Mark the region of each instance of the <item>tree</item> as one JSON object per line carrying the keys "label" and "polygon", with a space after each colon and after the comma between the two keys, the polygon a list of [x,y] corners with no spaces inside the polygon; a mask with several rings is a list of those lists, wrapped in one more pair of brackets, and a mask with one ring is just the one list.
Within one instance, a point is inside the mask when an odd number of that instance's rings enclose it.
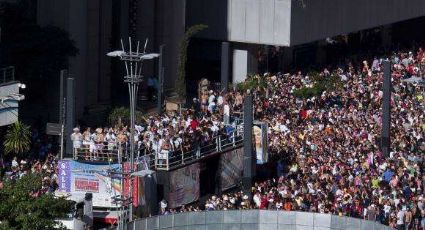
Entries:
{"label": "tree", "polygon": [[26,152],[30,150],[31,140],[31,134],[30,127],[26,125],[19,121],[17,121],[9,127],[5,136],[5,139],[3,143],[4,147],[4,150],[5,154],[13,153],[17,154],[21,154]]}
{"label": "tree", "polygon": [[180,99],[184,99],[186,96],[186,71],[187,53],[187,49],[189,45],[190,40],[194,35],[207,28],[209,26],[201,24],[197,24],[199,25],[194,25],[187,29],[182,40],[180,44],[180,53],[178,63],[178,75],[176,79],[175,85],[176,91]]}
{"label": "tree", "polygon": [[[124,124],[125,125],[129,125],[130,123],[130,109],[126,107],[118,107],[113,109],[112,109],[108,117],[109,123],[114,126],[116,125],[120,126]],[[135,114],[135,120],[136,122],[140,122],[143,120],[143,116],[141,112],[140,111],[136,111]]]}
{"label": "tree", "polygon": [[51,194],[44,194],[37,197],[33,195],[35,191],[39,191],[42,186],[42,175],[31,173],[15,181],[6,181],[3,188],[0,191],[0,200],[4,201],[0,203],[0,229],[23,230],[39,230],[66,229],[54,220],[56,219],[65,217],[72,212],[73,206],[71,201],[66,200],[63,198],[56,198]]}
{"label": "tree", "polygon": [[294,96],[298,97],[299,98],[310,98],[316,96],[320,96],[324,91],[328,91],[341,90],[343,86],[339,76],[337,73],[333,73],[329,76],[322,76],[318,73],[317,72],[313,72],[308,74],[309,75],[312,82],[312,86],[310,87],[304,87],[294,90]]}

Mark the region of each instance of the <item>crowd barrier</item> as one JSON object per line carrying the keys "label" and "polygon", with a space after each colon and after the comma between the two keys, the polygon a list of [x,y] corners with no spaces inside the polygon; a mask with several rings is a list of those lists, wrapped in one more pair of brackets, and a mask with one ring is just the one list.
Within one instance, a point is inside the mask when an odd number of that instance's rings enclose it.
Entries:
{"label": "crowd barrier", "polygon": [[[225,134],[215,136],[205,143],[191,143],[190,150],[185,151],[181,148],[174,151],[149,152],[145,150],[139,151],[136,146],[136,149],[135,157],[146,155],[149,156],[149,168],[155,170],[167,170],[187,164],[191,162],[207,156],[241,146],[243,143],[243,125],[237,125],[233,130]],[[106,143],[87,145],[83,145],[79,148],[74,148],[73,159],[77,160],[109,162],[120,163],[128,159],[129,153],[129,146],[127,143],[105,142]]]}
{"label": "crowd barrier", "polygon": [[139,219],[127,224],[127,230],[184,230],[190,230],[194,229],[201,230],[222,230],[226,229],[237,230],[388,230],[392,228],[383,225],[378,222],[364,220],[355,218],[343,217],[327,214],[303,212],[277,211],[267,210],[230,210],[226,211],[215,211],[193,212],[182,213]]}
{"label": "crowd barrier", "polygon": [[126,143],[110,142],[103,142],[105,143],[90,145],[83,145],[79,148],[73,148],[73,160],[78,160],[95,161],[108,162],[121,163],[127,155],[129,148]]}
{"label": "crowd barrier", "polygon": [[214,137],[210,140],[204,144],[200,143],[193,143],[191,146],[191,150],[187,151],[180,150],[166,153],[152,154],[150,158],[155,158],[155,163],[154,168],[157,170],[169,170],[175,167],[187,164],[191,162],[207,156],[241,146],[243,143],[243,131],[242,126],[237,126],[237,128],[231,132],[226,135],[218,135]]}

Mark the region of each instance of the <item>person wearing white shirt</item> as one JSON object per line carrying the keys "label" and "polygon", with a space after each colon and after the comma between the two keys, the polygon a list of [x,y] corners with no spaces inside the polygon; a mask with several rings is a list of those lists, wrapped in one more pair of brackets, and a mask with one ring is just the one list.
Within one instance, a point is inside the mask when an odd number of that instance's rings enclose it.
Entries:
{"label": "person wearing white shirt", "polygon": [[81,148],[83,139],[82,133],[81,135],[79,128],[74,128],[73,131],[74,131],[71,135],[71,139],[73,142],[73,147],[75,150],[73,151],[77,151],[77,149]]}
{"label": "person wearing white shirt", "polygon": [[217,99],[217,105],[220,106],[223,104],[224,100],[222,95],[219,95]]}
{"label": "person wearing white shirt", "polygon": [[227,125],[230,123],[230,107],[227,102],[225,102],[223,108],[223,114],[224,120],[224,124]]}
{"label": "person wearing white shirt", "polygon": [[159,142],[157,138],[155,138],[151,141],[152,151],[157,154],[158,152],[159,154],[159,151],[160,147]]}
{"label": "person wearing white shirt", "polygon": [[219,130],[219,128],[216,124],[215,122],[211,128],[210,128],[212,132],[218,132]]}
{"label": "person wearing white shirt", "polygon": [[189,127],[191,123],[192,120],[191,117],[188,117],[187,121],[185,123],[185,128]]}
{"label": "person wearing white shirt", "polygon": [[404,211],[401,209],[399,209],[397,213],[397,220],[396,225],[397,223],[397,229],[404,229],[404,221],[405,211]]}
{"label": "person wearing white shirt", "polygon": [[113,149],[116,145],[115,146],[116,141],[116,137],[114,133],[113,134],[112,130],[108,130],[110,131],[106,134],[105,139],[108,143],[108,150],[113,150]]}
{"label": "person wearing white shirt", "polygon": [[253,196],[253,200],[257,208],[260,207],[261,203],[261,198],[259,194],[257,193]]}
{"label": "person wearing white shirt", "polygon": [[179,136],[177,136],[174,140],[174,145],[176,149],[179,149],[182,142],[182,138]]}
{"label": "person wearing white shirt", "polygon": [[12,161],[12,167],[18,167],[17,157],[14,157]]}
{"label": "person wearing white shirt", "polygon": [[214,101],[213,101],[209,103],[208,107],[208,111],[211,113],[213,113],[215,109],[216,104],[215,103]]}
{"label": "person wearing white shirt", "polygon": [[211,104],[211,101],[212,103],[215,99],[215,96],[212,90],[211,89],[210,94],[211,94],[208,99],[208,103]]}
{"label": "person wearing white shirt", "polygon": [[281,132],[287,134],[285,133],[289,133],[289,131],[288,127],[284,124],[281,124],[280,123],[279,128]]}

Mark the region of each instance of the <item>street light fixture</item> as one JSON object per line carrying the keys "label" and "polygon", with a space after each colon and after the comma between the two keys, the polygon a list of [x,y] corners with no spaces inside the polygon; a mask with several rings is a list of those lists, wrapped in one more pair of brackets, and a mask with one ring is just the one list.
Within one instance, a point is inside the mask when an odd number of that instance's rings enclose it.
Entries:
{"label": "street light fixture", "polygon": [[143,177],[152,175],[155,172],[152,170],[146,169],[148,170],[143,170],[134,172],[130,174],[130,177]]}
{"label": "street light fixture", "polygon": [[22,89],[26,89],[26,84],[20,83],[18,83],[18,87]]}
{"label": "street light fixture", "polygon": [[[124,77],[124,82],[128,84],[130,101],[130,164],[131,166],[130,173],[133,173],[134,163],[134,159],[135,145],[134,141],[135,123],[135,113],[137,98],[137,93],[139,85],[143,78],[141,73],[142,69],[143,60],[149,60],[160,56],[156,53],[146,53],[146,49],[148,41],[148,39],[146,39],[144,47],[143,52],[139,49],[139,41],[137,41],[137,46],[135,52],[132,48],[132,40],[129,36],[129,48],[127,52],[125,50],[122,38],[121,41],[121,50],[118,50],[107,53],[107,56],[112,57],[118,57],[122,61],[124,61],[126,71],[126,75]],[[132,193],[133,181],[131,176],[130,178],[130,189],[129,195],[130,200],[132,200]],[[131,203],[129,210],[129,221],[132,221],[133,208]]]}

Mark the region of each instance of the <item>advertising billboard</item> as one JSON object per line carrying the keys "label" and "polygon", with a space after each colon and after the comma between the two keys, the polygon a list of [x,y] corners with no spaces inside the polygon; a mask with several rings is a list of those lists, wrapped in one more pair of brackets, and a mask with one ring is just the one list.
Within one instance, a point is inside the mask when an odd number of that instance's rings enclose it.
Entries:
{"label": "advertising billboard", "polygon": [[[111,174],[111,172],[121,172],[121,164],[96,164],[84,163],[72,160],[60,160],[58,166],[58,183],[59,187],[57,192],[69,194],[71,200],[78,200],[84,198],[85,193],[93,193],[93,207],[120,207],[114,203],[112,198],[115,196],[128,196],[129,192],[130,182],[128,179],[123,179],[121,175],[117,174]],[[133,181],[133,205],[138,206],[143,200],[141,196],[144,193],[139,193],[139,179],[135,178]],[[127,162],[124,165],[124,170],[129,170],[130,166]]]}
{"label": "advertising billboard", "polygon": [[242,177],[243,173],[243,148],[238,148],[225,153],[221,154],[220,159],[220,167],[221,179],[220,183],[221,191],[224,191],[233,187],[237,185],[240,181]]}
{"label": "advertising billboard", "polygon": [[257,164],[263,164],[268,162],[268,140],[267,131],[268,127],[266,123],[262,122],[254,122],[253,129],[254,141],[255,139],[254,147],[256,154]]}
{"label": "advertising billboard", "polygon": [[175,208],[195,201],[199,199],[200,195],[200,185],[199,181],[200,175],[200,163],[195,163],[182,168],[178,169],[169,173],[170,189],[168,196],[168,206],[171,208]]}

